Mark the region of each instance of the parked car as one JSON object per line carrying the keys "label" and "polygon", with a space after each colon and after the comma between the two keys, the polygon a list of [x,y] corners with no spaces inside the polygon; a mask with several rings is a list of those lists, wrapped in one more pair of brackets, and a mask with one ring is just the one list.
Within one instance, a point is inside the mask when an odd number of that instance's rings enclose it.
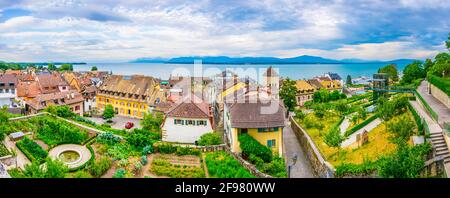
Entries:
{"label": "parked car", "polygon": [[127,122],[125,125],[126,130],[127,129],[132,129],[130,128],[134,127],[134,123],[130,122]]}

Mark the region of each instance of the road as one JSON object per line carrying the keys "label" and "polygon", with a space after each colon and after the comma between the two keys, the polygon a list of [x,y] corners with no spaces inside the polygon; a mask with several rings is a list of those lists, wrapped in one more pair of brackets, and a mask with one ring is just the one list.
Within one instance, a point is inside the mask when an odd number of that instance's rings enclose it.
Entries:
{"label": "road", "polygon": [[283,132],[283,139],[285,154],[286,160],[287,158],[288,165],[292,163],[292,155],[293,157],[296,153],[298,157],[296,163],[291,169],[291,178],[312,178],[314,177],[312,168],[309,161],[306,157],[303,150],[294,133],[290,125],[290,123],[287,118]]}

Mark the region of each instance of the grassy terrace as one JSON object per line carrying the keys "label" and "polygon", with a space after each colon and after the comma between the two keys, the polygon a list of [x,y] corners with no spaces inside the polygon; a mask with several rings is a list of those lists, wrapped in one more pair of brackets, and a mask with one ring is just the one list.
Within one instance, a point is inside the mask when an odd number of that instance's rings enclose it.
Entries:
{"label": "grassy terrace", "polygon": [[[391,130],[386,131],[386,122],[384,121],[368,133],[368,142],[365,144],[357,148],[345,147],[347,148],[340,148],[339,154],[336,148],[328,146],[324,140],[326,135],[330,129],[339,125],[343,115],[332,106],[334,105],[326,104],[332,107],[325,111],[325,114],[321,117],[317,115],[316,110],[313,109],[310,113],[307,113],[302,116],[296,117],[296,121],[306,130],[326,160],[336,167],[343,164],[361,164],[366,161],[374,161],[378,159],[382,156],[390,154],[397,150],[397,145],[392,140],[394,136]],[[367,94],[363,96],[356,96],[357,99],[352,98],[346,99],[347,105],[354,106],[367,106],[372,103],[368,100],[370,96]],[[413,114],[407,108],[403,113],[396,115],[387,122],[391,123],[396,122],[400,116],[407,117],[410,121],[415,123]],[[358,122],[352,123],[350,120],[350,126],[346,129],[348,130],[361,123],[373,120],[371,117],[375,115],[375,113],[367,113],[366,119],[358,118]],[[358,112],[349,111],[351,112],[347,112],[350,118]],[[417,133],[417,125],[414,128],[414,133]]]}

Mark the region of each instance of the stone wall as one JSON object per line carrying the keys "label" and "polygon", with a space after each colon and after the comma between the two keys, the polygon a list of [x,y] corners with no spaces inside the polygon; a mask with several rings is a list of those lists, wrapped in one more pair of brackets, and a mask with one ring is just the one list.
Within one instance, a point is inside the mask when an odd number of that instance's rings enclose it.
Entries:
{"label": "stone wall", "polygon": [[429,82],[431,93],[433,96],[434,97],[444,104],[448,108],[450,108],[450,99],[448,95],[441,90],[432,84],[430,83]]}
{"label": "stone wall", "polygon": [[242,158],[239,154],[232,152],[231,151],[228,146],[227,146],[225,150],[237,160],[242,166],[248,170],[254,175],[257,177],[262,178],[273,178],[273,177],[260,171],[252,164]]}
{"label": "stone wall", "polygon": [[320,152],[310,137],[302,127],[296,122],[292,116],[290,116],[291,126],[298,140],[304,151],[306,156],[310,162],[315,176],[321,178],[333,178],[334,176],[335,170],[331,164],[325,160]]}
{"label": "stone wall", "polygon": [[16,159],[15,157],[11,155],[7,155],[7,156],[0,157],[0,162],[7,166],[15,166],[16,164]]}
{"label": "stone wall", "polygon": [[424,168],[422,169],[421,174],[420,172],[421,177],[440,177],[447,178],[446,173],[444,165],[444,158],[434,158],[425,162]]}

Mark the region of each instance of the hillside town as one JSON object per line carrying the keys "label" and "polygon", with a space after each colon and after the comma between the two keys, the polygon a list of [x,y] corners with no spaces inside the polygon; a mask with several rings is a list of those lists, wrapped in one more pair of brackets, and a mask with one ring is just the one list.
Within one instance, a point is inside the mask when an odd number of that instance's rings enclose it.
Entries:
{"label": "hillside town", "polygon": [[[378,169],[380,157],[393,155],[399,149],[422,148],[416,155],[430,156],[428,144],[432,145],[432,157],[427,157],[426,169],[415,170],[414,176],[444,176],[450,172],[450,162],[447,131],[449,122],[448,99],[435,79],[435,85],[423,80],[423,76],[416,76],[407,83],[402,82],[411,75],[405,70],[399,81],[396,65],[386,65],[371,77],[343,78],[338,73],[329,72],[307,79],[290,80],[279,75],[278,69],[271,66],[264,71],[261,79],[256,79],[227,70],[209,77],[172,76],[168,79],[161,79],[146,75],[116,75],[93,67],[91,71],[73,71],[70,65],[66,71],[50,65],[46,67],[28,66],[18,70],[7,69],[0,72],[0,101],[3,117],[2,131],[3,135],[1,168],[5,170],[2,177],[27,177],[29,167],[43,163],[58,166],[61,160],[68,168],[63,177],[308,177],[371,177],[375,175],[390,178],[389,172],[372,172]],[[382,130],[385,125],[408,134],[400,136],[394,132]],[[217,167],[222,163],[230,163],[229,167]],[[418,67],[418,63],[412,63],[407,67]],[[183,164],[185,168],[180,168],[177,164]],[[400,178],[406,175],[393,175]]]}

